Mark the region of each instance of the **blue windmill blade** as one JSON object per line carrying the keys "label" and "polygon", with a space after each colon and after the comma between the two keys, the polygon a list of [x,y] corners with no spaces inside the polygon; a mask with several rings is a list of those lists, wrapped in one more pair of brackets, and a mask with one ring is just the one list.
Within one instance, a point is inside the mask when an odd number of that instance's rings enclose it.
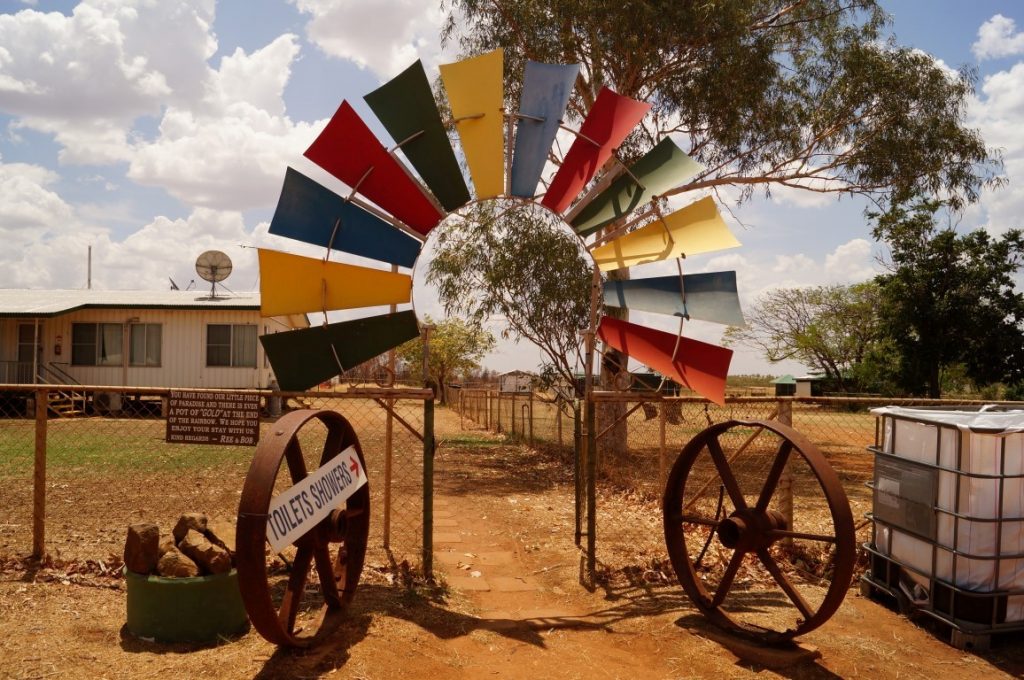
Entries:
{"label": "blue windmill blade", "polygon": [[557,133],[580,69],[578,64],[567,65],[549,64],[527,61],[525,68],[520,106],[520,114],[525,117],[518,119],[511,176],[511,195],[533,199],[550,150]]}
{"label": "blue windmill blade", "polygon": [[[681,282],[679,276],[669,276],[605,282],[603,291],[604,305],[678,316],[687,316],[693,319],[738,326],[745,325],[737,292],[736,275],[734,271],[684,275]],[[685,289],[685,301],[683,295]]]}
{"label": "blue windmill blade", "polygon": [[405,267],[412,267],[421,249],[420,242],[383,220],[350,202],[292,168],[288,168],[276,210],[269,229],[269,233]]}

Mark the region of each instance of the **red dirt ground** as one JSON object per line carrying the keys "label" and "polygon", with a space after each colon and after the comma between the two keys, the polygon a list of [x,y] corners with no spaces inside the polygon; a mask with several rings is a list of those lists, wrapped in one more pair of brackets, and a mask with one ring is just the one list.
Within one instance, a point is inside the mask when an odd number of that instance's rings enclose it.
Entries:
{"label": "red dirt ground", "polygon": [[[443,588],[411,587],[394,584],[380,552],[372,554],[348,621],[324,648],[309,653],[277,649],[253,632],[210,648],[157,644],[135,639],[124,631],[125,597],[123,580],[90,572],[79,576],[57,568],[35,570],[15,554],[0,555],[0,678],[295,678],[702,678],[706,677],[873,678],[1024,677],[1024,654],[1021,636],[997,638],[992,651],[979,655],[959,651],[942,642],[942,629],[924,629],[852,590],[835,618],[802,641],[819,649],[822,658],[774,671],[741,658],[687,601],[678,585],[608,587],[589,592],[579,585],[580,553],[572,543],[572,484],[562,464],[527,449],[503,443],[455,441],[437,452],[436,565]],[[458,421],[441,414],[438,431],[454,434]],[[50,522],[69,521],[72,510],[57,507]],[[102,493],[98,485],[81,493]]]}

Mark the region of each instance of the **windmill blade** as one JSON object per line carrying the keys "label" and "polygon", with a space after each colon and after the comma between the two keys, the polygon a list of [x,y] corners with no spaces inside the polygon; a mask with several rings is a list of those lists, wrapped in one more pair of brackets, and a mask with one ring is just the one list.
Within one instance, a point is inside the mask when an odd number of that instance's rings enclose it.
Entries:
{"label": "windmill blade", "polygon": [[265,335],[259,337],[282,391],[304,391],[418,336],[419,332],[414,311],[405,311],[321,326]]}
{"label": "windmill blade", "polygon": [[477,199],[494,198],[504,193],[503,73],[503,50],[499,48],[479,56],[453,63],[440,66],[440,75],[446,91],[455,124],[469,168]]}
{"label": "windmill blade", "polygon": [[549,64],[527,61],[524,72],[520,109],[521,117],[517,124],[510,186],[512,195],[532,199],[546,163],[548,155],[557,133],[580,69],[580,64],[567,65]]}
{"label": "windmill blade", "polygon": [[604,304],[616,307],[679,316],[729,325],[740,326],[745,325],[738,295],[735,271],[718,272],[684,275],[681,280],[678,275],[618,281],[612,280],[606,281],[603,286]]}
{"label": "windmill blade", "polygon": [[425,235],[440,221],[443,216],[399,162],[389,154],[347,101],[343,101],[338,110],[318,137],[306,151],[305,156],[416,231]]}
{"label": "windmill blade", "polygon": [[612,152],[640,122],[650,109],[652,105],[622,96],[606,87],[601,89],[580,130],[542,200],[542,204],[557,213],[563,213],[573,200],[611,156]]}
{"label": "windmill blade", "polygon": [[729,349],[687,338],[679,338],[675,335],[605,316],[601,321],[597,334],[603,342],[668,377],[680,382],[704,397],[719,405],[724,405],[726,379],[733,352]]}
{"label": "windmill blade", "polygon": [[742,245],[732,234],[721,217],[713,198],[706,197],[641,228],[611,241],[593,250],[592,254],[601,271],[608,271],[642,264],[736,247]]}
{"label": "windmill blade", "polygon": [[422,62],[419,60],[381,87],[365,96],[365,100],[423,180],[446,210],[451,211],[469,202],[470,195],[437,108]]}
{"label": "windmill blade", "polygon": [[409,275],[304,257],[271,250],[259,249],[261,313],[264,317],[405,303],[411,302],[412,279]]}
{"label": "windmill blade", "polygon": [[596,196],[572,219],[571,224],[581,236],[586,236],[625,216],[655,196],[681,184],[704,168],[682,151],[670,138],[666,137],[646,154],[630,166],[628,171],[615,180],[608,188]]}
{"label": "windmill blade", "polygon": [[275,213],[269,228],[269,233],[316,245],[410,268],[414,265],[421,248],[418,241],[392,225],[341,197],[294,169],[288,168]]}

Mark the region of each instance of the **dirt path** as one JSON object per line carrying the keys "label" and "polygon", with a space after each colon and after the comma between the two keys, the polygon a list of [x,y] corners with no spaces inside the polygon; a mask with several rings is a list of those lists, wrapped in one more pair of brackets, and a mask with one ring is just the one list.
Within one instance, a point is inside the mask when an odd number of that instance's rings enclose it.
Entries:
{"label": "dirt path", "polygon": [[459,432],[458,420],[442,409],[437,429],[445,441],[437,456],[436,568],[445,589],[408,589],[393,584],[379,554],[370,560],[347,623],[324,649],[313,652],[279,651],[252,632],[235,641],[208,648],[152,644],[124,633],[124,583],[115,579],[83,583],[27,571],[11,562],[0,573],[0,678],[144,678],[174,676],[190,678],[450,678],[455,680],[487,678],[645,679],[650,678],[875,678],[1024,677],[1022,637],[1001,639],[993,651],[981,656],[960,652],[943,643],[939,637],[852,591],[836,617],[804,640],[821,651],[821,659],[775,672],[740,658],[688,603],[678,585],[622,585],[589,592],[579,585],[580,553],[573,543],[573,503],[569,465],[481,432]]}

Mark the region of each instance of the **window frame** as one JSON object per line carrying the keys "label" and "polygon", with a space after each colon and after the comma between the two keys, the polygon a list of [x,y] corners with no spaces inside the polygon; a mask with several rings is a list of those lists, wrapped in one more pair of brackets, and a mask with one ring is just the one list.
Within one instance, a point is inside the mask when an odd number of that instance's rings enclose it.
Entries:
{"label": "window frame", "polygon": [[[141,322],[129,324],[128,353],[128,363],[129,367],[150,368],[157,368],[162,367],[162,323]],[[156,328],[156,336],[157,354],[155,363],[149,363],[150,329]],[[142,361],[136,361],[134,357],[135,351],[135,335],[137,328],[142,334]]]}
{"label": "window frame", "polygon": [[[259,362],[258,324],[240,323],[206,323],[205,345],[205,368],[233,368],[254,369],[258,368]],[[236,331],[241,328],[251,328],[256,342],[253,350],[252,363],[240,364],[240,358],[236,354]],[[210,341],[210,333],[212,327],[229,327],[229,333],[226,343],[217,343],[214,347],[227,349],[228,357],[228,363],[211,364]]]}
{"label": "window frame", "polygon": [[[126,360],[124,342],[124,324],[120,323],[100,322],[71,322],[71,350],[70,365],[85,367],[124,367]],[[120,346],[120,362],[103,361],[101,357],[101,349],[105,345],[103,329],[106,326],[115,327],[119,330],[115,336]],[[93,342],[75,342],[75,327],[93,326]],[[76,347],[89,347],[93,347],[91,362],[80,362],[76,360]]]}

